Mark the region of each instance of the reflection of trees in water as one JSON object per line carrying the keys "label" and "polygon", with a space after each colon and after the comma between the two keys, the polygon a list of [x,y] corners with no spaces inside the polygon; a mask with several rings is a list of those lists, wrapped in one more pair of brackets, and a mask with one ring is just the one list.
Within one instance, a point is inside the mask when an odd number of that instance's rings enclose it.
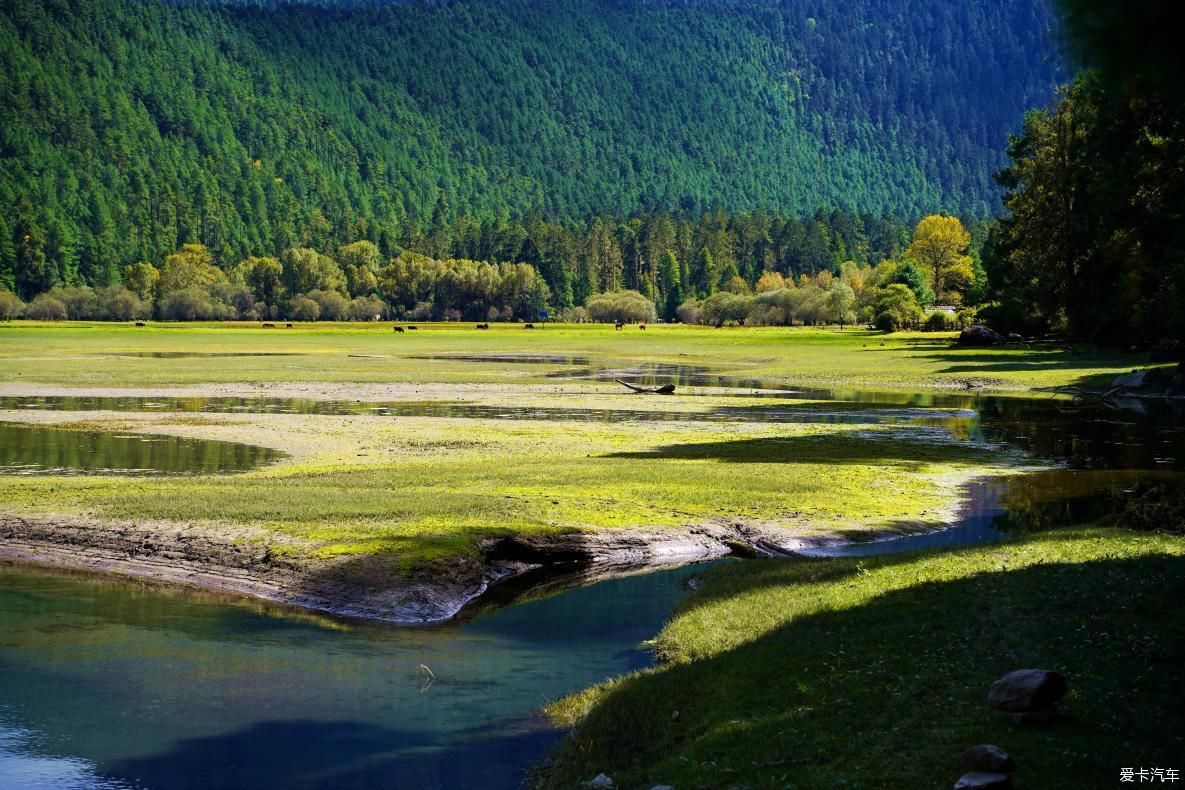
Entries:
{"label": "reflection of trees in water", "polygon": [[282,453],[271,449],[245,444],[162,435],[123,434],[8,423],[0,425],[0,471],[19,472],[53,472],[57,473],[141,471],[171,474],[202,473],[222,473],[247,470],[282,457]]}

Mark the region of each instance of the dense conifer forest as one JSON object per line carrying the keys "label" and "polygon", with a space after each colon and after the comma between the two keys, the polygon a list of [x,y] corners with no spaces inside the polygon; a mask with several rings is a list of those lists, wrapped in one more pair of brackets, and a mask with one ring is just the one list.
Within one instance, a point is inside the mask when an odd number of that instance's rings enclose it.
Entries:
{"label": "dense conifer forest", "polygon": [[[384,263],[408,249],[434,257],[529,263],[540,272],[555,308],[579,304],[593,292],[628,286],[657,299],[663,254],[673,253],[682,269],[715,265],[752,283],[767,269],[791,276],[893,253],[922,214],[943,210],[978,219],[999,212],[999,190],[991,180],[1026,107],[1048,103],[1056,81],[1049,11],[1040,0],[717,2],[462,0],[446,3],[162,3],[155,0],[3,0],[0,17],[0,283],[26,300],[54,286],[126,284],[128,268],[145,262],[157,268],[186,244],[202,244],[214,267],[228,274],[254,255],[278,259],[288,250],[310,249],[333,256],[344,246],[370,241]],[[695,289],[703,295],[724,284],[724,275]]]}

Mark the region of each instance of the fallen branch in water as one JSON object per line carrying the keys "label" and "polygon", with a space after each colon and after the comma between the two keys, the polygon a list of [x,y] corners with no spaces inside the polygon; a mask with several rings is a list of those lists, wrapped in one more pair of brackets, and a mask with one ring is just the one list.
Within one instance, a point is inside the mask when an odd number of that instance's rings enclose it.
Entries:
{"label": "fallen branch in water", "polygon": [[615,378],[616,382],[637,393],[650,394],[674,394],[676,389],[674,384],[667,384],[660,387],[654,388],[641,387]]}

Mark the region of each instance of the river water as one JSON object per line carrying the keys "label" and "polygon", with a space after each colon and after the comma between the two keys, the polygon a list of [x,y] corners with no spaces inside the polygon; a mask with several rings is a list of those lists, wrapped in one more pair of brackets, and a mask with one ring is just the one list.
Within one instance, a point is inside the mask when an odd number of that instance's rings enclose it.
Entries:
{"label": "river water", "polygon": [[[699,566],[610,580],[485,612],[465,622],[417,629],[344,622],[271,605],[120,580],[0,564],[0,787],[126,788],[310,787],[513,788],[559,738],[535,713],[547,701],[650,663],[644,642],[659,631]],[[705,419],[781,422],[889,422],[943,430],[963,441],[1003,443],[1055,469],[972,484],[961,521],[948,531],[815,552],[853,555],[956,546],[994,540],[1017,530],[1037,529],[1097,516],[1110,497],[1149,475],[1179,472],[1185,460],[1185,433],[1172,409],[1139,404],[1127,411],[1062,402],[949,395],[783,392],[767,405],[714,409]],[[311,411],[315,413],[375,413],[375,404],[198,398],[187,403],[191,411]],[[2,399],[0,408],[180,410],[180,404],[167,400]],[[534,410],[493,415],[481,406],[430,404],[386,404],[376,413],[508,419],[560,419]],[[589,411],[570,420],[699,419],[684,412]]]}
{"label": "river water", "polygon": [[519,785],[527,769],[559,738],[535,713],[547,701],[648,664],[651,656],[641,643],[658,632],[697,566],[610,580],[496,610],[459,624],[421,628],[348,623],[202,593],[166,590],[128,581],[0,565],[0,788],[55,787],[247,788],[302,787],[512,788]]}

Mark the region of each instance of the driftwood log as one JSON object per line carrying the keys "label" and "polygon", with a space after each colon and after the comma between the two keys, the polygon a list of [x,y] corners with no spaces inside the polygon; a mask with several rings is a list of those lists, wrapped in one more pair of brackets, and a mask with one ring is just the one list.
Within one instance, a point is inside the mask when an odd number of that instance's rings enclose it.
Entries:
{"label": "driftwood log", "polygon": [[668,384],[655,388],[641,387],[618,379],[614,380],[635,393],[652,394],[674,394],[676,389],[674,384]]}

